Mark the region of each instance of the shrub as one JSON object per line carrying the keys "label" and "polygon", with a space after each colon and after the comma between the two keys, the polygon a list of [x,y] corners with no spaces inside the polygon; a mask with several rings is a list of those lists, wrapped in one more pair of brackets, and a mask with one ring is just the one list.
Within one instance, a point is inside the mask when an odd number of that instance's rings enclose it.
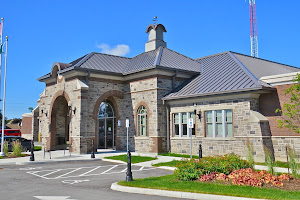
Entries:
{"label": "shrub", "polygon": [[212,172],[222,173],[227,175],[231,173],[232,171],[236,169],[246,168],[250,167],[248,162],[243,160],[238,156],[234,154],[226,154],[228,155],[221,156],[207,157],[203,158],[200,160],[191,159],[190,161],[186,160],[182,162],[177,166],[177,170],[175,170],[175,174],[178,180],[189,181],[198,179],[200,175],[204,175],[208,174]]}
{"label": "shrub", "polygon": [[13,142],[12,143],[12,147],[13,155],[17,156],[21,156],[22,151],[22,147],[21,143],[17,140]]}
{"label": "shrub", "polygon": [[291,167],[292,175],[295,177],[297,177],[297,172],[299,169],[299,164],[297,163],[297,159],[298,157],[296,153],[295,149],[294,149],[289,146],[287,147],[287,151],[289,159],[289,164],[288,162],[290,169]]}
{"label": "shrub", "polygon": [[247,150],[248,148],[247,160],[250,166],[250,168],[253,168],[254,166],[254,160],[253,151],[254,153],[253,148],[253,144],[249,142],[251,141],[247,140]]}
{"label": "shrub", "polygon": [[274,168],[275,166],[274,157],[270,149],[265,146],[264,145],[265,159],[265,164],[268,166],[268,170],[270,174],[274,175],[275,173]]}
{"label": "shrub", "polygon": [[4,151],[5,156],[8,156],[9,149],[8,148],[8,142],[4,142],[3,149],[3,153]]}

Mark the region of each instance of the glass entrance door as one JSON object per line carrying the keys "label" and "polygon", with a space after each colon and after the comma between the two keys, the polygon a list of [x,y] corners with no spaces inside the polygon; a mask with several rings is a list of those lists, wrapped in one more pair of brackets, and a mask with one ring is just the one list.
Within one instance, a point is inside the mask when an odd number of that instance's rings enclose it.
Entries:
{"label": "glass entrance door", "polygon": [[98,148],[105,148],[103,149],[115,148],[115,117],[113,108],[111,103],[107,100],[105,101],[107,102],[102,102],[100,105],[98,119],[99,128],[98,129]]}
{"label": "glass entrance door", "polygon": [[99,119],[99,125],[98,140],[99,140],[98,143],[98,148],[105,148],[106,144],[105,146],[106,141],[105,143],[106,140],[105,137],[106,139],[105,135],[106,137],[105,131],[106,133],[105,128],[105,119]]}

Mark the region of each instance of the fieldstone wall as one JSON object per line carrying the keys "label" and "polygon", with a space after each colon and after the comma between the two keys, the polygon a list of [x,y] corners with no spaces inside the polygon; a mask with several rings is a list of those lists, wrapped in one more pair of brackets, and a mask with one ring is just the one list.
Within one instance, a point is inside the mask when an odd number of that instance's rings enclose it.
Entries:
{"label": "fieldstone wall", "polygon": [[53,135],[51,138],[51,117],[53,106],[58,97],[64,97],[68,103],[68,101],[72,102],[72,110],[76,107],[76,114],[71,114],[69,135],[70,137],[69,139],[72,151],[79,153],[80,151],[80,128],[77,127],[76,124],[80,123],[80,115],[77,114],[81,112],[81,103],[79,98],[81,95],[81,90],[77,88],[77,79],[74,79],[66,81],[63,76],[57,76],[57,83],[47,84],[44,92],[40,95],[40,99],[38,103],[39,109],[39,133],[41,133],[41,137],[43,146],[47,150],[53,149],[53,145],[55,145],[55,140]]}
{"label": "fieldstone wall", "polygon": [[[256,160],[264,160],[264,153],[263,148],[264,144],[269,146],[268,142],[265,137],[270,138],[270,132],[268,128],[268,122],[255,122],[250,119],[251,110],[258,110],[258,96],[251,96],[251,97],[227,99],[228,100],[215,100],[211,99],[206,101],[204,100],[196,102],[197,106],[192,103],[171,104],[170,109],[171,113],[170,118],[171,148],[171,152],[176,153],[190,153],[190,138],[174,136],[173,127],[173,113],[182,112],[192,112],[196,109],[198,114],[200,110],[202,116],[201,120],[196,116],[195,124],[196,136],[193,136],[193,154],[198,154],[199,144],[202,144],[203,152],[204,156],[229,154],[233,152],[241,156],[246,156],[248,152],[247,147],[247,143],[248,141],[253,144],[255,152],[254,152]],[[212,138],[206,137],[205,128],[205,111],[212,110],[221,110],[224,109],[232,109],[233,115],[233,137],[227,138]]]}

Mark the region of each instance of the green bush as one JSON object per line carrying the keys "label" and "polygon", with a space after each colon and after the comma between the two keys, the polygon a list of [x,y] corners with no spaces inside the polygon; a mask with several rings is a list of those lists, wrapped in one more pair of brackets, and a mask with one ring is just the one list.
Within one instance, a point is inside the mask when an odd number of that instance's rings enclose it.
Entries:
{"label": "green bush", "polygon": [[254,157],[253,153],[254,155],[253,145],[248,139],[247,141],[247,150],[248,148],[247,161],[249,162],[250,168],[252,168],[253,170],[254,166]]}
{"label": "green bush", "polygon": [[13,155],[17,156],[21,156],[22,151],[22,147],[21,143],[17,140],[13,142],[12,143],[12,147]]}
{"label": "green bush", "polygon": [[247,168],[249,167],[249,163],[247,161],[243,160],[238,156],[234,154],[229,154],[222,156],[206,157],[199,160],[192,159],[190,160],[186,160],[180,163],[175,171],[175,174],[178,180],[189,181],[198,179],[200,175],[207,174],[213,172],[223,173],[227,175],[231,173],[234,170],[243,168]]}
{"label": "green bush", "polygon": [[295,177],[297,177],[297,172],[299,169],[299,164],[297,162],[298,156],[294,148],[293,148],[289,146],[288,145],[287,150],[289,161],[289,167],[290,167],[292,171],[292,175]]}
{"label": "green bush", "polygon": [[274,157],[270,149],[265,146],[264,145],[265,159],[265,163],[268,167],[268,172],[273,175],[275,175],[275,172],[274,168],[276,165]]}
{"label": "green bush", "polygon": [[8,148],[8,142],[4,142],[3,149],[3,153],[4,151],[5,156],[8,156],[9,149]]}

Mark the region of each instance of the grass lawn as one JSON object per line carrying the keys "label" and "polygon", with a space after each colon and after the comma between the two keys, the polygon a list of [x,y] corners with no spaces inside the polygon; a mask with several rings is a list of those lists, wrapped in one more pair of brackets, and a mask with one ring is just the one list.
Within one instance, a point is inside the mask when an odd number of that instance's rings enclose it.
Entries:
{"label": "grass lawn", "polygon": [[[152,157],[134,156],[131,156],[131,159],[132,163],[136,163],[148,161],[155,160],[158,158],[154,157],[156,158]],[[127,155],[125,154],[123,155],[114,156],[108,157],[104,157],[107,159],[120,160],[126,162],[127,162]]]}
{"label": "grass lawn", "polygon": [[173,161],[160,163],[155,164],[152,166],[158,166],[156,167],[160,166],[163,166],[176,167],[177,165],[178,164],[182,161],[178,161],[174,160]]}
{"label": "grass lawn", "polygon": [[262,188],[246,186],[229,185],[225,185],[213,183],[208,183],[188,181],[187,182],[179,181],[175,178],[175,175],[168,175],[166,176],[156,177],[152,177],[144,179],[137,179],[131,182],[122,181],[118,183],[121,185],[136,187],[157,189],[179,191],[199,193],[214,194],[232,196],[259,198],[269,199],[284,200],[300,200],[300,191],[285,191],[277,189]]}
{"label": "grass lawn", "polygon": [[38,151],[42,150],[42,146],[34,146],[34,151]]}
{"label": "grass lawn", "polygon": [[[190,158],[190,155],[182,154],[168,153],[160,153],[157,155],[166,156],[180,157],[185,158]],[[192,157],[196,159],[199,159],[199,156],[197,156],[193,155]]]}
{"label": "grass lawn", "polygon": [[0,156],[0,159],[3,159],[3,156]]}

